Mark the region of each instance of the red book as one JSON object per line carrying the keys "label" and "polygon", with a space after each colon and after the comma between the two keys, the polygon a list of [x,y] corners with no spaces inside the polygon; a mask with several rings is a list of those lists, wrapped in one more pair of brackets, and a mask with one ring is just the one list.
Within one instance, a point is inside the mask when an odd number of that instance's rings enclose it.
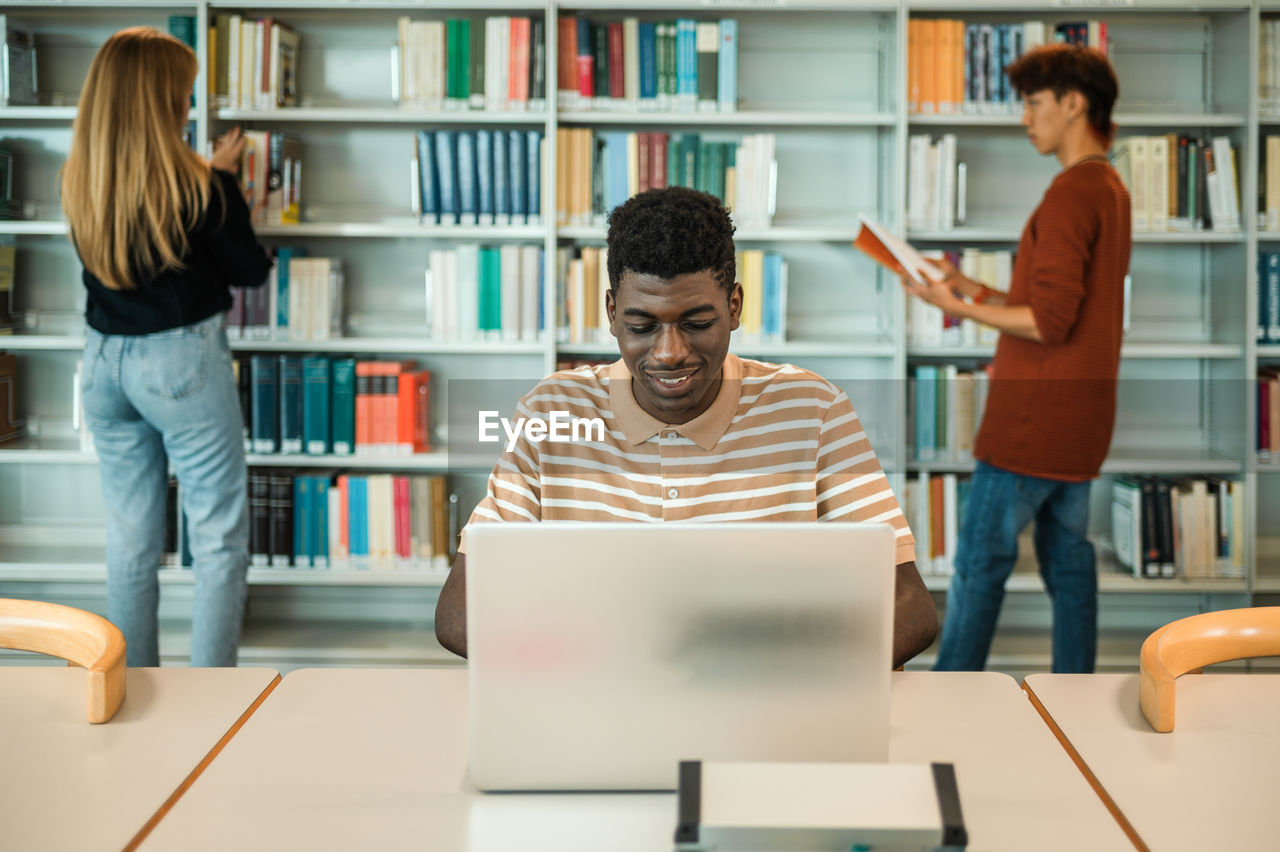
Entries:
{"label": "red book", "polygon": [[347,474],[338,475],[337,484],[339,499],[338,516],[337,520],[338,528],[338,553],[330,553],[330,564],[333,565],[335,560],[344,560],[348,558],[350,553],[349,542],[349,513],[348,500],[349,478]]}
{"label": "red book", "polygon": [[623,25],[620,21],[607,24],[608,67],[609,71],[609,95],[611,99],[621,100],[625,98],[624,43]]}
{"label": "red book", "polygon": [[529,75],[531,20],[527,17],[512,17],[510,20],[509,33],[508,102],[525,104],[529,99],[528,83]]}
{"label": "red book", "polygon": [[396,441],[397,451],[401,454],[430,452],[430,418],[429,413],[431,372],[427,370],[400,373],[398,380],[397,431]]}
{"label": "red book", "polygon": [[372,447],[373,426],[372,409],[374,372],[377,362],[362,361],[356,363],[355,428],[355,454],[368,454]]}
{"label": "red book", "polygon": [[594,56],[592,50],[592,23],[585,19],[578,19],[575,37],[576,52],[577,90],[580,97],[589,99],[594,97]]}
{"label": "red book", "polygon": [[575,16],[560,16],[558,20],[557,49],[557,91],[572,92],[576,91],[577,79],[577,22]]}
{"label": "red book", "polygon": [[409,506],[409,481],[406,476],[398,475],[393,478],[393,484],[394,504],[393,508],[394,522],[394,548],[396,556],[401,559],[408,560],[412,558],[411,545],[411,522]]}
{"label": "red book", "polygon": [[669,138],[668,134],[655,132],[651,134],[650,150],[652,162],[650,169],[650,185],[654,188],[665,188],[667,184]]}

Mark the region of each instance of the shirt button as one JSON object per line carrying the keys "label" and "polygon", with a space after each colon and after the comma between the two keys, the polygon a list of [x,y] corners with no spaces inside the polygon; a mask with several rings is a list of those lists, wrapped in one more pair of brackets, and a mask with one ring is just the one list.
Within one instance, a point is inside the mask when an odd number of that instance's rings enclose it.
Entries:
{"label": "shirt button", "polygon": [[679,491],[675,488],[671,488],[668,492],[668,496],[670,499],[674,499],[678,497]]}
{"label": "shirt button", "polygon": [[669,439],[675,439],[678,437],[677,433],[672,431],[667,433],[666,436]]}

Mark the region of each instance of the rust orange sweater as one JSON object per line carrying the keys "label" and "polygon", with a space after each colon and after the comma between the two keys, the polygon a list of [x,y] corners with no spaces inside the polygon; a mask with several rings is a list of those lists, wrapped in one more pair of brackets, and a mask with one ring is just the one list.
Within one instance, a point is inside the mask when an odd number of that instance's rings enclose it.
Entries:
{"label": "rust orange sweater", "polygon": [[1042,342],[1002,334],[997,345],[986,408],[974,449],[976,458],[1011,472],[1065,481],[1085,481],[1096,477],[1109,448],[1114,423],[1123,316],[1123,280],[1128,268],[1131,244],[1130,199],[1122,181],[1109,164],[1101,160],[1087,160],[1058,173],[1026,225],[1019,241],[1007,305],[1030,305]]}

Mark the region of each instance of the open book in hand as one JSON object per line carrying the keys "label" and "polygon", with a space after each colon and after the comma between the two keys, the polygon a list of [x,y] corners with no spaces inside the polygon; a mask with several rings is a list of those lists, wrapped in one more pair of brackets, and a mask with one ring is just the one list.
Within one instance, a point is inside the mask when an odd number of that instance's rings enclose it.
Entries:
{"label": "open book in hand", "polygon": [[925,284],[924,277],[937,281],[943,280],[944,274],[935,264],[925,258],[910,244],[892,234],[883,226],[871,220],[864,214],[859,214],[861,226],[853,245],[879,263],[896,274],[904,274],[920,285]]}

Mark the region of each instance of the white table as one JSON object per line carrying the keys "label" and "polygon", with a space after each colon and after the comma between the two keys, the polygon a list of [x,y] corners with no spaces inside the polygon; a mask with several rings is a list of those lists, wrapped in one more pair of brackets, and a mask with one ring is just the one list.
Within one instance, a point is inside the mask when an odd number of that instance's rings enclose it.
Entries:
{"label": "white table", "polygon": [[1026,678],[1026,690],[1041,704],[1048,721],[1078,755],[1144,844],[1155,852],[1220,849],[1245,850],[1276,849],[1280,844],[1276,808],[1280,785],[1280,674],[1185,675],[1176,682],[1175,729],[1168,733],[1154,733],[1140,711],[1137,675],[1037,675]]}
{"label": "white table", "polygon": [[[341,849],[524,850],[647,852],[671,849],[676,820],[672,794],[478,794],[464,783],[467,749],[466,671],[310,669],[292,672],[146,840],[143,850]],[[1012,679],[1000,674],[894,674],[891,759],[915,761],[954,760],[972,849],[1132,849],[1123,834]]]}
{"label": "white table", "polygon": [[86,718],[85,670],[61,666],[0,667],[0,848],[11,850],[119,850],[125,847],[165,804],[279,676],[273,669],[129,669],[124,702],[115,716],[106,724],[90,725]]}

